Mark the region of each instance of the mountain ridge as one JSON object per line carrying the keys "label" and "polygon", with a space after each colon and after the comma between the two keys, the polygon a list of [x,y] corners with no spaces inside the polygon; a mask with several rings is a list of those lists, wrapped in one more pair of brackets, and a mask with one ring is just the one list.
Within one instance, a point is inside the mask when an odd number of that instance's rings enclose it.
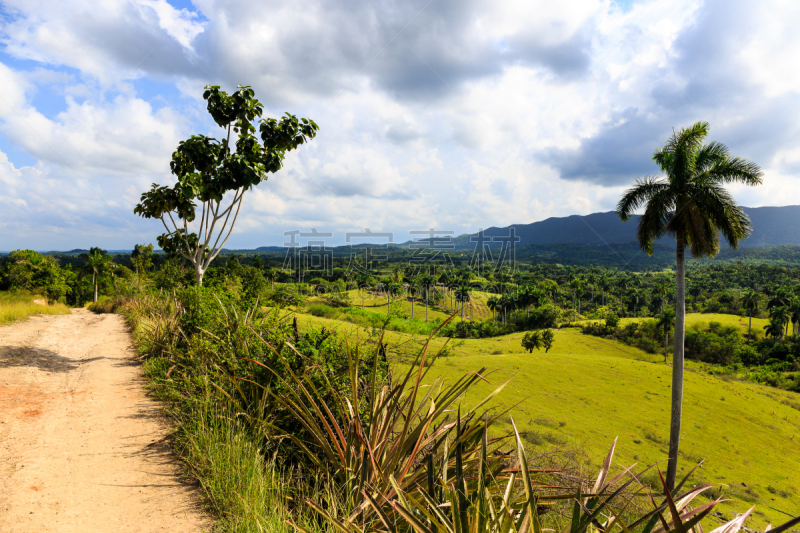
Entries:
{"label": "mountain ridge", "polygon": [[[627,222],[622,222],[613,211],[580,215],[572,215],[565,217],[551,217],[544,220],[525,224],[513,224],[502,227],[493,226],[483,230],[483,237],[491,239],[509,236],[512,227],[519,240],[515,245],[592,244],[616,244],[636,241],[637,222],[641,215],[635,215]],[[750,219],[753,227],[753,233],[740,243],[740,248],[763,248],[787,245],[800,246],[800,232],[791,232],[789,228],[800,227],[800,204],[791,206],[741,207]],[[459,235],[453,239],[456,249],[474,248],[480,240],[479,233]],[[665,245],[674,242],[671,237],[664,237],[657,242]],[[495,240],[485,243],[497,248],[502,245],[501,241]],[[403,242],[402,247],[423,242],[424,240]],[[722,248],[726,250],[727,246],[723,241]]]}

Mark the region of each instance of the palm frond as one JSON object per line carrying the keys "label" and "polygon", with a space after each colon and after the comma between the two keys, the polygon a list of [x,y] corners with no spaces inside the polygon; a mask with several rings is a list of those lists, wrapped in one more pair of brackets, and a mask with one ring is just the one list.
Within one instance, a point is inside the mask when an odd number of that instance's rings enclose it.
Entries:
{"label": "palm frond", "polygon": [[665,180],[652,176],[645,176],[647,177],[637,179],[635,186],[626,191],[616,207],[616,213],[623,221],[627,221],[639,207],[650,202],[653,197],[669,188],[669,184]]}
{"label": "palm frond", "polygon": [[710,181],[718,183],[743,183],[750,186],[760,185],[762,181],[763,172],[759,165],[751,161],[737,157],[724,160],[718,163],[704,172],[704,177]]}
{"label": "palm frond", "polygon": [[727,146],[718,142],[712,141],[701,148],[697,154],[695,162],[695,166],[698,172],[702,173],[726,161],[729,157],[729,152]]}
{"label": "palm frond", "polygon": [[665,235],[668,231],[669,224],[671,220],[671,212],[675,209],[674,196],[669,186],[665,186],[664,188],[649,198],[645,211],[638,223],[637,234],[637,239],[641,248],[645,250],[649,255],[652,255],[654,242]]}
{"label": "palm frond", "polygon": [[672,154],[672,168],[667,173],[673,187],[683,185],[689,182],[694,175],[697,155],[709,130],[709,124],[705,122],[698,122],[687,128],[683,128],[670,137],[663,150]]}
{"label": "palm frond", "polygon": [[736,249],[740,241],[746,238],[752,232],[752,226],[749,218],[739,206],[727,190],[719,184],[697,184],[693,187],[692,194],[694,201],[705,215],[712,223],[717,232],[721,234],[732,248]]}

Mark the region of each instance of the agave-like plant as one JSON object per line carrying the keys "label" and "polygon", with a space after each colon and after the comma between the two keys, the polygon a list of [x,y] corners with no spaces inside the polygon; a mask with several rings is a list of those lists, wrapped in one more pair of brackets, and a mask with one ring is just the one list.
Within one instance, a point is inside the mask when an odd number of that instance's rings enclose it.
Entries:
{"label": "agave-like plant", "polygon": [[[631,485],[637,484],[640,492],[644,488],[629,468],[612,478],[608,477],[616,442],[612,446],[591,489],[584,494],[581,487],[555,487],[536,480],[536,476],[547,472],[530,468],[521,438],[512,420],[517,449],[517,466],[500,472],[492,471],[488,453],[487,424],[484,425],[478,456],[477,477],[465,476],[459,465],[459,456],[457,451],[454,476],[450,477],[449,463],[446,457],[442,462],[435,482],[428,481],[429,489],[404,490],[394,484],[394,498],[370,498],[370,503],[382,517],[386,501],[402,520],[383,519],[383,528],[370,528],[369,531],[393,533],[412,530],[418,533],[543,533],[543,514],[549,505],[560,500],[571,500],[573,504],[572,516],[560,533],[610,532],[618,527],[622,533],[629,533],[635,529],[643,533],[705,533],[700,523],[721,500],[713,501],[692,509],[689,504],[700,494],[715,485],[701,485],[674,499],[661,476],[665,500],[659,505],[652,494],[653,509],[627,524],[623,517],[630,502]],[[715,529],[710,533],[737,533],[752,512],[752,508],[747,512]],[[345,521],[337,520],[318,509],[340,531],[350,533],[364,533],[368,531]],[[687,481],[687,475],[676,490]],[[476,452],[467,450],[468,455]]]}
{"label": "agave-like plant", "polygon": [[[343,523],[359,531],[380,527],[395,520],[392,506],[384,503],[401,494],[412,492],[433,482],[430,466],[458,458],[458,468],[462,475],[476,476],[474,472],[481,465],[498,474],[503,469],[501,457],[481,462],[478,456],[468,457],[464,450],[479,450],[483,428],[505,413],[482,419],[475,414],[504,388],[504,383],[468,410],[463,416],[454,417],[456,403],[479,382],[486,381],[483,369],[470,373],[446,387],[438,378],[429,385],[423,385],[430,366],[428,350],[435,331],[427,340],[409,369],[399,378],[378,379],[378,368],[383,337],[379,338],[373,358],[371,375],[365,380],[359,375],[360,345],[348,351],[350,375],[347,390],[341,391],[333,387],[321,392],[307,376],[295,373],[282,352],[264,342],[277,360],[285,363],[281,372],[254,360],[250,362],[268,369],[280,385],[280,393],[268,392],[277,403],[305,427],[307,437],[290,434],[286,435],[317,469],[326,475],[331,487],[336,487],[336,502],[309,501],[327,519]],[[453,428],[457,428],[456,439],[451,436]]]}

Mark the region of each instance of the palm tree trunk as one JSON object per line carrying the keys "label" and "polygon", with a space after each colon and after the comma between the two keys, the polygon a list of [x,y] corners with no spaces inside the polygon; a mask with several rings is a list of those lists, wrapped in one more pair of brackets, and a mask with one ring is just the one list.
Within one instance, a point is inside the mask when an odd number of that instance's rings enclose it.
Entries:
{"label": "palm tree trunk", "polygon": [[674,488],[676,479],[682,417],[682,410],[684,375],[684,348],[685,326],[685,242],[683,236],[679,234],[676,238],[676,304],[675,330],[673,342],[673,357],[672,390],[669,456],[666,484],[671,492]]}
{"label": "palm tree trunk", "polygon": [[752,310],[749,310],[748,314],[749,316],[748,335],[748,345],[751,340],[752,317]]}
{"label": "palm tree trunk", "polygon": [[665,358],[664,363],[666,364],[668,360],[668,331],[665,331]]}
{"label": "palm tree trunk", "polygon": [[426,289],[425,298],[425,321],[428,322],[428,292]]}
{"label": "palm tree trunk", "polygon": [[412,313],[411,318],[413,321],[414,317],[414,300],[413,296],[411,300],[412,302]]}
{"label": "palm tree trunk", "polygon": [[98,289],[97,276],[94,272],[93,275],[93,287],[94,291],[93,298],[93,302],[96,303],[98,299]]}

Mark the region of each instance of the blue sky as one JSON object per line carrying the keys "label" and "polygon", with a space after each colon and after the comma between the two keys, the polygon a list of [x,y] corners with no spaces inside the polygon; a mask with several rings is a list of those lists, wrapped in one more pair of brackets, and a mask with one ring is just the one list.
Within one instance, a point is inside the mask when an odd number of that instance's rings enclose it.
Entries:
{"label": "blue sky", "polygon": [[0,249],[129,248],[140,242],[155,242],[161,225],[132,214],[140,194],[152,183],[172,184],[168,161],[178,142],[194,133],[221,135],[206,113],[201,96],[204,84],[214,83],[229,89],[239,83],[252,85],[271,117],[287,112],[312,118],[320,125],[319,137],[287,158],[285,168],[245,196],[243,209],[228,248],[280,245],[287,230],[331,231],[339,244],[348,231],[391,231],[399,243],[409,239],[409,231],[434,227],[460,234],[491,226],[609,210],[636,177],[656,172],[649,158],[673,130],[702,119],[711,122],[711,139],[726,143],[734,154],[753,159],[765,169],[764,186],[732,191],[743,206],[798,204],[800,76],[795,67],[800,48],[794,29],[800,21],[800,6],[788,1],[655,1],[481,2],[469,0],[418,0],[377,3],[323,0],[299,0],[292,3],[145,0],[0,1]]}

